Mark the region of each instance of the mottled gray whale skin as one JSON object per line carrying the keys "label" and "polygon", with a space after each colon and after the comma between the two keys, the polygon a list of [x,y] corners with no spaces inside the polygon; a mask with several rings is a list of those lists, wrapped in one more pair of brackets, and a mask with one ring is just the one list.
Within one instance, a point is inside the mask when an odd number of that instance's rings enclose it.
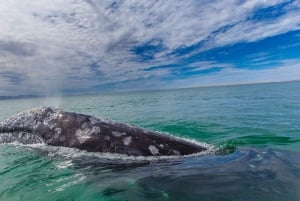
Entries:
{"label": "mottled gray whale skin", "polygon": [[124,154],[131,156],[157,156],[186,155],[205,151],[209,148],[188,141],[163,134],[143,129],[138,127],[120,123],[114,121],[102,119],[86,115],[63,111],[59,109],[43,107],[26,111],[18,114],[0,123],[0,143],[20,142],[24,144],[43,143],[50,145],[76,148],[92,152],[100,152]]}

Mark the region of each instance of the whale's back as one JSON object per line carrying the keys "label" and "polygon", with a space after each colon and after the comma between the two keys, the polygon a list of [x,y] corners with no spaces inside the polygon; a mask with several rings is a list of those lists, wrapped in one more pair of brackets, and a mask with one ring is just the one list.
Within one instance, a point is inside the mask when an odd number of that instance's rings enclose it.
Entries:
{"label": "whale's back", "polygon": [[26,111],[18,114],[4,121],[0,125],[0,130],[2,134],[6,133],[3,141],[11,141],[15,139],[23,140],[17,136],[26,136],[34,140],[22,141],[27,142],[42,141],[47,144],[55,146],[59,146],[72,147],[93,152],[104,152],[124,154],[138,156],[180,155],[185,155],[199,152],[206,151],[207,147],[203,146],[178,138],[157,132],[148,130],[138,127],[109,120],[94,117],[87,115],[63,111],[58,109],[44,107]]}

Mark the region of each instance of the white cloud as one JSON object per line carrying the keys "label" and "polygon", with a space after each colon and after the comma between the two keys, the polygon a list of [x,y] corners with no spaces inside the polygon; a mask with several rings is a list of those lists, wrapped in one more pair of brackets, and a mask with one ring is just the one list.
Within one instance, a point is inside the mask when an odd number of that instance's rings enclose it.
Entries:
{"label": "white cloud", "polygon": [[300,30],[300,23],[299,25],[300,18],[300,11],[295,11],[287,14],[271,21],[254,22],[248,21],[239,23],[232,28],[225,32],[217,35],[215,38],[215,44],[213,45],[220,46],[238,42],[243,41],[251,42],[266,38],[270,36],[278,35],[289,31]]}
{"label": "white cloud", "polygon": [[190,87],[205,86],[223,85],[244,84],[253,83],[262,82],[260,83],[269,82],[277,82],[284,81],[299,80],[300,74],[300,59],[294,60],[282,60],[280,65],[274,68],[262,69],[258,70],[254,70],[243,68],[238,68],[240,69],[230,67],[224,69],[219,72],[216,72],[212,74],[195,78],[186,79],[182,80],[176,80],[171,84],[174,86]]}
{"label": "white cloud", "polygon": [[[121,1],[71,0],[35,0],[27,1],[9,0],[0,0],[0,95],[26,93],[50,93],[73,89],[83,90],[112,83],[124,83],[133,80],[159,80],[170,73],[168,69],[153,71],[142,71],[148,67],[175,63],[182,57],[175,57],[165,56],[178,48],[193,45],[204,40],[209,42],[204,45],[206,49],[242,41],[252,41],[294,30],[298,30],[300,18],[299,11],[286,7],[289,12],[271,21],[246,21],[256,9],[263,8],[278,4],[285,1],[252,0],[246,1],[233,0],[223,1],[199,1],[195,0],[177,1],[172,0],[150,1],[131,0]],[[131,51],[133,47],[142,45],[152,40],[160,40],[164,48],[161,52],[154,53],[152,61],[140,61],[137,55]],[[21,84],[8,79],[1,72],[15,73],[22,77]],[[201,64],[201,69],[209,68],[214,62],[208,61]],[[215,32],[228,25],[225,31]],[[226,68],[230,68],[231,64],[226,64]],[[151,87],[150,84],[144,86]],[[293,4],[297,4],[297,0]]]}

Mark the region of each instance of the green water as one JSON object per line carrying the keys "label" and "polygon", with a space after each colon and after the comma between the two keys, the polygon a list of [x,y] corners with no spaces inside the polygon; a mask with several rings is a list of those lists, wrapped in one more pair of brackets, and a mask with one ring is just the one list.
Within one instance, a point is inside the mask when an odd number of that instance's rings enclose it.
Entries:
{"label": "green water", "polygon": [[37,106],[52,106],[61,108],[68,111],[78,112],[111,119],[208,143],[218,147],[237,151],[227,155],[196,157],[159,161],[129,161],[97,157],[74,150],[53,150],[46,147],[42,148],[25,147],[13,145],[0,145],[0,200],[111,200],[115,201],[136,200],[276,200],[300,200],[300,83],[296,82],[267,84],[187,89],[160,91],[56,97],[0,101],[0,121],[18,112]]}

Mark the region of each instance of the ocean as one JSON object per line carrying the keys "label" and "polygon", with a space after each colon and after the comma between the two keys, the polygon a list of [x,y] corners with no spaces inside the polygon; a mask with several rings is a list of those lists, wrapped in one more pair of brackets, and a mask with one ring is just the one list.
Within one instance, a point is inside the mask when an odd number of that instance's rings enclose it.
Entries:
{"label": "ocean", "polygon": [[77,112],[110,119],[189,139],[207,143],[214,147],[216,153],[199,156],[181,157],[170,159],[128,159],[108,154],[93,154],[78,150],[40,145],[25,146],[13,144],[0,144],[0,200],[9,201],[25,200],[58,201],[100,200],[107,201],[228,201],[236,200],[248,201],[300,201],[300,82],[279,83],[182,89],[154,91],[110,93],[75,96],[65,96],[46,98],[32,98],[0,100],[0,121],[5,119],[16,113],[35,107],[46,106],[57,107],[67,111]]}

